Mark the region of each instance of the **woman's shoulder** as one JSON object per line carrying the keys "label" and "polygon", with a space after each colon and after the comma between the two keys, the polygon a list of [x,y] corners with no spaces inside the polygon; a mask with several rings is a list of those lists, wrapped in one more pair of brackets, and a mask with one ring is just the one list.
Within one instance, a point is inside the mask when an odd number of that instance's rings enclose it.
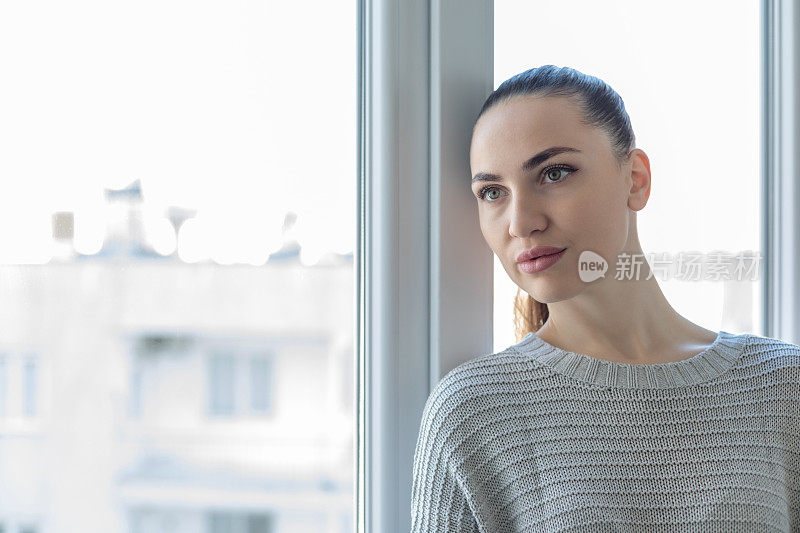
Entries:
{"label": "woman's shoulder", "polygon": [[463,437],[462,432],[464,424],[491,415],[495,407],[493,399],[504,389],[503,383],[513,379],[515,371],[514,363],[519,357],[511,347],[499,352],[479,355],[458,365],[448,372],[436,383],[428,397],[424,407],[421,423],[418,448],[425,450],[432,449],[438,446],[456,447]]}
{"label": "woman's shoulder", "polygon": [[783,370],[800,382],[800,345],[777,338],[752,334],[743,334],[746,344],[747,359],[761,366],[762,371],[768,372]]}
{"label": "woman's shoulder", "polygon": [[741,335],[744,339],[748,349],[752,353],[757,353],[765,356],[769,359],[785,359],[788,363],[800,357],[800,345],[777,338],[747,333]]}
{"label": "woman's shoulder", "polygon": [[458,365],[446,373],[437,383],[430,396],[439,395],[451,396],[474,386],[494,383],[506,376],[512,374],[515,369],[514,364],[523,359],[513,346],[498,352],[476,356]]}
{"label": "woman's shoulder", "polygon": [[459,418],[470,414],[482,406],[486,407],[484,399],[494,396],[496,392],[503,389],[506,382],[518,379],[519,363],[524,363],[525,359],[513,346],[498,352],[476,356],[458,365],[444,375],[433,388],[427,400],[424,413],[424,418]]}

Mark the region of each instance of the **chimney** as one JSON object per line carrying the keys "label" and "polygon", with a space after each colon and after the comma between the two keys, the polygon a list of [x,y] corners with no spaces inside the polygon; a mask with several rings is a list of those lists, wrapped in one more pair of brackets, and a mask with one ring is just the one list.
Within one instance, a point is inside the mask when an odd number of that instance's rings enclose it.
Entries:
{"label": "chimney", "polygon": [[195,216],[197,212],[196,210],[175,206],[169,206],[165,213],[173,228],[177,242],[180,229],[185,221]]}
{"label": "chimney", "polygon": [[51,217],[54,252],[52,260],[61,262],[73,260],[76,255],[74,247],[74,214],[68,211],[64,212],[54,212]]}
{"label": "chimney", "polygon": [[150,246],[145,242],[141,208],[142,197],[140,180],[137,179],[126,187],[122,189],[105,189],[105,196],[107,201],[106,216],[106,234],[101,255],[150,255]]}
{"label": "chimney", "polygon": [[282,227],[283,244],[281,248],[269,256],[268,261],[271,262],[298,261],[301,247],[296,237],[295,227],[297,219],[297,214],[289,210],[285,215]]}

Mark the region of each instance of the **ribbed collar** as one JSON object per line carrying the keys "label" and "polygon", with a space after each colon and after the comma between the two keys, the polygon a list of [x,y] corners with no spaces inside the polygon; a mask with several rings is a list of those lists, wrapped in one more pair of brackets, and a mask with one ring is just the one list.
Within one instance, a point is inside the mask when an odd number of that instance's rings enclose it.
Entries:
{"label": "ribbed collar", "polygon": [[521,354],[534,358],[560,374],[589,383],[607,387],[643,389],[657,389],[680,387],[709,381],[729,370],[743,352],[746,342],[746,334],[737,335],[724,331],[719,331],[713,345],[686,360],[652,364],[633,364],[610,361],[583,354],[565,351],[546,342],[534,333],[529,333],[517,344],[512,347]]}

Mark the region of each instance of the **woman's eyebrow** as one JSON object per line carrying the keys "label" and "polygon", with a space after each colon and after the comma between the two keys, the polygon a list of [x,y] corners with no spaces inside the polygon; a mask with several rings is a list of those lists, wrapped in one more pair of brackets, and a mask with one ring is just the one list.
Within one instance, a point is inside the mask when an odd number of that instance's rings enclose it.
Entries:
{"label": "woman's eyebrow", "polygon": [[[525,161],[521,167],[523,171],[529,171],[536,168],[547,160],[559,154],[567,152],[575,152],[580,153],[580,150],[572,147],[552,147],[542,151]],[[472,178],[471,182],[488,181],[502,182],[502,177],[491,173],[479,172]]]}

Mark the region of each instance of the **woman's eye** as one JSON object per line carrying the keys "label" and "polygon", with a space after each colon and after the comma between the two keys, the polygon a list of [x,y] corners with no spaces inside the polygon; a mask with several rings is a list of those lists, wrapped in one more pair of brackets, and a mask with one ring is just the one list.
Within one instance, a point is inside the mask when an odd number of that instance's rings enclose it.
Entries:
{"label": "woman's eye", "polygon": [[564,178],[560,177],[562,172],[568,173],[575,170],[570,167],[560,166],[558,167],[552,167],[545,170],[544,175],[545,178],[555,180],[553,181],[549,181],[549,183],[553,183],[563,181]]}
{"label": "woman's eye", "polygon": [[501,191],[498,188],[492,186],[486,187],[481,190],[478,195],[478,198],[482,200],[486,199],[487,201],[492,202],[498,199],[500,196],[491,196],[492,191],[499,192]]}
{"label": "woman's eye", "polygon": [[[575,171],[577,169],[564,165],[560,165],[547,168],[542,172],[543,180],[547,180],[546,183],[551,184],[559,183],[565,181],[567,175]],[[483,200],[491,202],[497,201],[502,195],[493,195],[493,192],[502,193],[502,190],[494,186],[488,186],[482,189],[481,189],[477,196],[479,200]]]}
{"label": "woman's eye", "polygon": [[[494,200],[500,197],[499,194],[500,193],[499,189],[495,188],[488,188],[484,193],[484,197],[488,198],[490,200]],[[492,193],[497,193],[497,195],[493,195]]]}

